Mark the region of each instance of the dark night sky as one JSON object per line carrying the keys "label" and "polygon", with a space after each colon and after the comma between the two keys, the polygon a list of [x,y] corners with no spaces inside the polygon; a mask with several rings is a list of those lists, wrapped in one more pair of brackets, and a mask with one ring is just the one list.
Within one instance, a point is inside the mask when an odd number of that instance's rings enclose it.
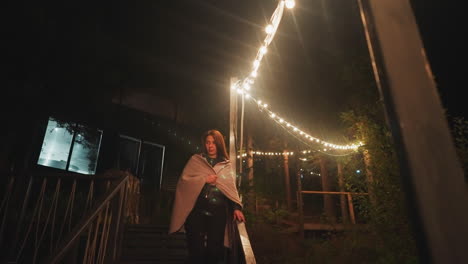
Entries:
{"label": "dark night sky", "polygon": [[[7,61],[10,65],[9,80],[27,79],[32,83],[41,83],[46,91],[53,94],[74,93],[92,94],[97,89],[111,92],[122,87],[127,93],[146,92],[178,99],[186,107],[198,112],[207,126],[218,126],[227,119],[229,77],[242,77],[250,71],[253,59],[265,35],[264,28],[277,4],[277,0],[204,0],[158,1],[138,1],[125,1],[33,2],[26,5],[17,2],[10,14],[9,26]],[[252,91],[253,96],[268,102],[273,110],[315,135],[324,136],[339,125],[338,113],[348,109],[350,103],[363,92],[357,84],[363,82],[363,76],[353,74],[353,65],[366,65],[367,51],[362,33],[362,27],[355,1],[329,0],[297,0],[294,11],[286,10],[279,28],[259,71],[259,77]],[[461,52],[460,34],[454,34],[460,17],[454,14],[453,1],[431,0],[413,0],[415,11],[428,55],[444,104],[451,115],[468,116],[467,108],[458,93],[463,89],[462,69],[454,65]],[[248,113],[257,114],[253,108],[247,108]]]}

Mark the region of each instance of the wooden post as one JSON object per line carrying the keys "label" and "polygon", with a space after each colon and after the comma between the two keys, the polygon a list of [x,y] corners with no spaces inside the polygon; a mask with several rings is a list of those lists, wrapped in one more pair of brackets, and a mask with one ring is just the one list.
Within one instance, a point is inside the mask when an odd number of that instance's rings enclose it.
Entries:
{"label": "wooden post", "polygon": [[249,204],[249,209],[256,212],[257,214],[258,206],[255,193],[253,188],[254,186],[254,170],[253,168],[254,164],[253,143],[252,134],[249,128],[248,132],[249,132],[247,136],[247,161],[246,163],[247,177],[249,188],[249,195],[248,193],[249,199],[248,199],[250,206]]}
{"label": "wooden post", "polygon": [[[330,182],[327,166],[327,161],[324,156],[319,156],[319,157],[321,172],[322,190],[325,191],[331,191],[331,180]],[[327,217],[329,221],[335,222],[336,218],[332,196],[329,194],[324,194],[324,206],[325,214]]]}
{"label": "wooden post", "polygon": [[254,174],[253,166],[254,166],[253,142],[252,135],[249,130],[249,133],[247,139],[247,162],[248,176],[249,186],[253,186]]}
{"label": "wooden post", "polygon": [[243,168],[243,163],[242,165],[243,159],[243,142],[244,120],[244,115],[245,101],[245,97],[243,93],[241,96],[241,114],[240,127],[239,150],[239,167],[238,169],[241,176],[242,178]]}
{"label": "wooden post", "polygon": [[[349,222],[348,211],[345,209],[347,209],[346,198],[344,194],[340,195],[340,203],[342,219],[344,223],[345,223]],[[340,191],[340,192],[344,192],[345,190],[344,185],[343,166],[342,162],[338,160],[337,163],[337,168],[338,180]]]}
{"label": "wooden post", "polygon": [[352,200],[352,197],[350,193],[347,194],[348,202],[349,212],[351,220],[351,223],[354,224],[356,223],[355,219],[354,208]]}
{"label": "wooden post", "polygon": [[358,1],[376,83],[384,103],[386,117],[390,127],[400,161],[401,175],[405,192],[411,211],[411,217],[421,255],[419,263],[466,263],[466,248],[468,244],[468,212],[466,208],[468,198],[463,171],[459,162],[435,82],[426,56],[412,8],[409,0],[358,0]]}
{"label": "wooden post", "polygon": [[[233,173],[237,175],[236,164],[236,141],[237,119],[237,94],[236,90],[232,88],[235,83],[237,82],[237,78],[231,78],[230,81],[229,89],[230,93],[230,117],[229,140],[229,154]],[[240,181],[237,181],[237,185],[239,185]]]}
{"label": "wooden post", "polygon": [[283,153],[284,161],[284,172],[285,178],[284,176],[285,182],[285,190],[287,205],[288,210],[291,210],[291,188],[290,183],[289,164],[289,160],[288,153],[285,149]]}
{"label": "wooden post", "polygon": [[297,205],[299,217],[299,224],[298,222],[299,228],[299,234],[301,238],[304,238],[304,221],[303,210],[302,191],[302,185],[300,173],[301,172],[297,172],[296,174],[297,182]]}

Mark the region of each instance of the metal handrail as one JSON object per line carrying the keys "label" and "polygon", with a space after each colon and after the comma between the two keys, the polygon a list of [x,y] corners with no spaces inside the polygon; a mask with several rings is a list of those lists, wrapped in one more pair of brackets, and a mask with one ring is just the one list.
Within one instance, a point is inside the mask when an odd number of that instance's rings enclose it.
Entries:
{"label": "metal handrail", "polygon": [[[128,174],[111,186],[106,195],[100,199],[84,218],[61,243],[61,244],[49,257],[45,263],[58,263],[72,247],[77,241],[81,235],[83,235],[87,230],[89,236],[93,228],[97,228],[94,237],[93,245],[95,245],[98,234],[100,222],[102,219],[103,223],[111,222],[113,216],[108,214],[111,200],[119,194],[120,196],[118,207],[117,220],[114,239],[117,240],[121,237],[118,233],[122,231],[121,225],[121,219],[125,198],[128,193],[126,188],[129,178]],[[97,257],[100,263],[103,263],[104,259],[106,256],[105,252],[108,241],[105,237],[108,236],[110,229],[110,225],[104,225],[101,234],[101,244],[104,244],[104,248],[100,248]],[[115,241],[112,256],[114,261],[117,257],[117,244]],[[90,241],[88,236],[86,251],[89,250]],[[83,263],[85,263],[89,255],[87,251]],[[103,217],[100,213],[106,211]],[[94,225],[93,221],[97,219],[97,223]],[[93,259],[96,256],[92,256]]]}

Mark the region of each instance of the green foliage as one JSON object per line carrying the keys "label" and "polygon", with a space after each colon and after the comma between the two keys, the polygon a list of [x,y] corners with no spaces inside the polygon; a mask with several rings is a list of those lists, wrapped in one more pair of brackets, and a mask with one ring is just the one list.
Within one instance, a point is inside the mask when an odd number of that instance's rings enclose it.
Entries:
{"label": "green foliage", "polygon": [[468,121],[461,117],[454,117],[450,119],[451,126],[451,130],[455,145],[459,160],[464,171],[465,181],[468,182],[468,125]]}
{"label": "green foliage", "polygon": [[370,194],[368,200],[360,196],[356,208],[369,224],[369,230],[386,250],[379,252],[381,259],[378,263],[394,263],[398,262],[413,263],[416,255],[416,247],[411,230],[405,202],[405,198],[402,188],[397,157],[390,132],[383,120],[378,104],[359,111],[350,111],[342,114],[343,120],[349,124],[351,129],[358,140],[365,142],[362,151],[368,151],[370,158],[369,171],[363,170],[362,176],[356,176],[351,172],[358,168],[362,169],[365,165],[363,158],[348,159],[345,170],[347,177],[347,188],[351,191],[362,191],[367,190]]}

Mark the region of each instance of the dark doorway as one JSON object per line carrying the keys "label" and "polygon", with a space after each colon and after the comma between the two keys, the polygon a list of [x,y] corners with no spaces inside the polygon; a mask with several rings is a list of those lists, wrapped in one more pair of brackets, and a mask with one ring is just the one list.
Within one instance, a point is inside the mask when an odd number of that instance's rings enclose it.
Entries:
{"label": "dark doorway", "polygon": [[139,218],[141,224],[157,223],[157,213],[159,206],[158,198],[160,193],[164,164],[165,146],[150,142],[122,135],[120,137],[119,159],[118,166],[120,170],[128,170],[140,180],[140,187]]}

